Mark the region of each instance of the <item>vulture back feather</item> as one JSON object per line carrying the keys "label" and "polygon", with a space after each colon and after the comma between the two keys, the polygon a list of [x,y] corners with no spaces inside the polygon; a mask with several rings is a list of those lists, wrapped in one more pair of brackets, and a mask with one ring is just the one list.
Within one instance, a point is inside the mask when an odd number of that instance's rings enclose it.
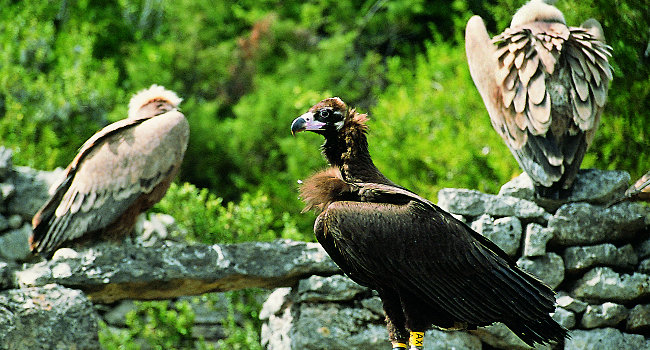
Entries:
{"label": "vulture back feather", "polygon": [[471,75],[488,111],[493,126],[506,143],[523,170],[527,172],[535,184],[538,194],[545,197],[560,197],[567,194],[576,176],[585,153],[595,134],[605,105],[609,83],[612,79],[611,67],[608,62],[611,48],[605,44],[602,28],[596,20],[590,19],[580,27],[566,26],[562,12],[540,0],[532,0],[521,8],[514,16],[510,27],[490,40],[482,19],[476,15],[469,20],[466,29],[466,51]]}
{"label": "vulture back feather", "polygon": [[49,257],[63,242],[95,237],[100,234],[107,238],[115,238],[128,234],[133,228],[138,214],[148,209],[162,198],[180,167],[189,137],[189,126],[184,116],[176,107],[180,101],[176,94],[154,84],[150,89],[141,91],[130,100],[129,117],[109,125],[99,131],[86,141],[65,171],[63,180],[56,188],[53,195],[35,215],[32,220],[33,234],[31,239],[32,251]]}

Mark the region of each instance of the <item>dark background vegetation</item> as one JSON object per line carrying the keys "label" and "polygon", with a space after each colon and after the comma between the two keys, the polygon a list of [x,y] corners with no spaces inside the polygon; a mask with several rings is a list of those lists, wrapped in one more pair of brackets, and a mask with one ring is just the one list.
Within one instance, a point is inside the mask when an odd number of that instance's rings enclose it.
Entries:
{"label": "dark background vegetation", "polygon": [[[84,140],[102,127],[125,117],[130,95],[155,83],[176,91],[184,100],[181,106],[191,125],[191,138],[179,180],[156,210],[174,215],[189,240],[207,243],[284,238],[312,240],[313,214],[300,214],[301,205],[296,193],[297,182],[325,165],[318,149],[322,138],[313,134],[290,137],[289,126],[292,120],[324,97],[337,96],[371,116],[370,150],[378,166],[389,178],[435,201],[437,190],[446,187],[465,187],[495,194],[503,183],[522,172],[494,130],[468,72],[463,45],[464,25],[473,13],[483,16],[492,35],[503,30],[522,1],[467,0],[441,1],[396,0],[350,1],[258,1],[136,0],[92,1],[0,1],[0,141],[15,150],[14,163],[47,170],[66,166]],[[627,170],[634,179],[649,169],[650,14],[645,0],[558,1],[570,26],[592,16],[602,23],[613,54],[614,79],[598,134],[584,161],[583,167]],[[212,345],[192,338],[192,303],[141,302],[127,320],[128,330],[119,332],[104,327],[101,340],[106,348],[175,347],[204,348],[259,348],[258,290],[198,297],[194,302],[209,303],[221,298],[231,300],[226,339]],[[234,314],[246,316],[235,323]]]}

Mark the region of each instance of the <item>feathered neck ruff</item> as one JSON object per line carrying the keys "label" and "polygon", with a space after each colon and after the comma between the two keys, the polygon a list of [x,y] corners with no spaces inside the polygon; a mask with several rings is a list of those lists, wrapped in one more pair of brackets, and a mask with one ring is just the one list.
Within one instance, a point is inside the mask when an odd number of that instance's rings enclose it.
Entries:
{"label": "feathered neck ruff", "polygon": [[341,174],[342,179],[349,182],[372,182],[395,185],[389,180],[377,169],[372,160],[369,152],[367,138],[368,128],[367,124],[368,118],[367,114],[358,113],[355,109],[350,109],[345,107],[346,115],[342,127],[338,130],[332,130],[325,133],[325,142],[322,147],[323,153],[330,165],[338,168]]}

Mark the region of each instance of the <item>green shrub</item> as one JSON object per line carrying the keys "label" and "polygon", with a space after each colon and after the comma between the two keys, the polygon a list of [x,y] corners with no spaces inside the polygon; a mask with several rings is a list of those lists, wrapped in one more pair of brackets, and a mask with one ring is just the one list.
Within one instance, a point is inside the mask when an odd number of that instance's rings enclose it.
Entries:
{"label": "green shrub", "polygon": [[299,239],[307,238],[299,233],[294,222],[288,213],[277,214],[272,210],[268,196],[258,192],[254,194],[245,193],[239,202],[224,203],[222,199],[211,193],[206,189],[200,189],[188,183],[178,184],[172,183],[165,197],[153,209],[172,215],[175,219],[184,237],[190,241],[208,244],[219,243],[232,243],[250,241],[270,241],[278,238]]}

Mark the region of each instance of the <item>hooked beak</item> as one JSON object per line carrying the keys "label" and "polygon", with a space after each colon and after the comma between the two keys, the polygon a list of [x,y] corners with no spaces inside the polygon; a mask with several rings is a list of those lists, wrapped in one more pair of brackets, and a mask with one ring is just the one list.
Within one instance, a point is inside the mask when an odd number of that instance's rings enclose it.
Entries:
{"label": "hooked beak", "polygon": [[292,136],[299,132],[304,131],[316,131],[321,130],[327,124],[314,119],[314,114],[311,112],[307,112],[294,120],[291,126],[291,130]]}

